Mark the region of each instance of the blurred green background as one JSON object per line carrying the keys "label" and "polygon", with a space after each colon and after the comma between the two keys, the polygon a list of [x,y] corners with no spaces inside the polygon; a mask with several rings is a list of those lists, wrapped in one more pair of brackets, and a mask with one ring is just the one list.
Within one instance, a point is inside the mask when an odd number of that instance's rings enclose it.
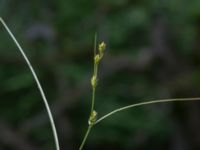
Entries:
{"label": "blurred green background", "polygon": [[[19,41],[30,59],[38,75],[48,99],[55,119],[62,150],[77,150],[87,127],[87,120],[90,110],[91,89],[90,82],[93,66],[93,47],[94,33],[98,32],[98,42],[105,41],[108,47],[102,64],[100,68],[100,80],[97,90],[96,109],[100,116],[114,109],[134,103],[150,100],[164,98],[195,97],[200,96],[200,0],[104,0],[98,1],[84,0],[0,0],[0,13]],[[133,109],[114,116],[97,125],[92,131],[84,149],[92,150],[200,150],[200,102],[178,102],[172,103],[146,106]],[[0,130],[0,150],[54,150],[53,137],[44,105],[36,85],[23,59],[1,24],[0,29]]]}

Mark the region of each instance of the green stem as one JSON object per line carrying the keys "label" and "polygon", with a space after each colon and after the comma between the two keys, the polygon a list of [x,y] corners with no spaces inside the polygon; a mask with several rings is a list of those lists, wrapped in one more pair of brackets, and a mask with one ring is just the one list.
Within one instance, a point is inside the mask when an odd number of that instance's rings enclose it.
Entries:
{"label": "green stem", "polygon": [[95,94],[96,88],[93,88],[92,94],[92,98],[91,111],[91,115],[94,110],[95,100]]}
{"label": "green stem", "polygon": [[115,110],[110,112],[111,113],[109,113],[105,115],[99,119],[97,120],[95,124],[99,123],[100,122],[114,114],[118,112],[120,112],[134,107],[146,105],[152,104],[163,103],[170,102],[185,101],[196,101],[200,100],[200,97],[196,97],[198,98],[183,98],[167,99],[155,100],[151,101],[138,103],[126,106]]}
{"label": "green stem", "polygon": [[[95,99],[96,85],[94,87],[92,84],[92,97],[91,106],[91,110],[90,115],[88,120],[89,124],[88,128],[86,132],[82,142],[79,148],[79,150],[82,150],[84,145],[85,145],[85,143],[90,132],[92,127],[93,127],[94,123],[90,124],[91,123],[90,121],[92,120],[90,120],[93,114],[95,103]],[[95,63],[96,50],[97,44],[97,35],[95,32],[94,47],[94,63],[93,78],[95,75],[95,78],[97,78],[98,70],[98,65],[99,64]]]}
{"label": "green stem", "polygon": [[96,53],[97,49],[96,51],[97,45],[97,33],[95,33],[94,42],[94,58],[96,55]]}
{"label": "green stem", "polygon": [[[95,97],[96,87],[92,87],[92,98],[91,111],[91,115],[94,109],[95,101]],[[98,64],[95,63],[95,59],[94,61],[94,71],[93,69],[94,73],[93,71],[93,76],[96,76],[97,79],[98,68]],[[97,40],[97,33],[95,33],[94,46],[94,59],[96,55]]]}
{"label": "green stem", "polygon": [[[98,75],[98,72],[99,64],[97,64],[95,72],[96,76]],[[98,79],[99,78],[97,78],[97,79]]]}
{"label": "green stem", "polygon": [[93,126],[94,125],[90,125],[90,127],[89,125],[83,140],[79,148],[79,150],[82,150],[84,145],[85,145],[85,143],[90,132]]}
{"label": "green stem", "polygon": [[49,117],[50,122],[53,133],[55,143],[56,147],[56,150],[60,150],[59,143],[59,142],[56,129],[52,114],[49,106],[45,95],[43,89],[35,72],[31,64],[24,51],[17,40],[16,39],[6,24],[0,16],[0,21],[3,25],[6,30],[16,45],[22,55],[30,70],[32,74],[34,79],[35,79],[37,85],[43,100],[47,111],[47,113]]}

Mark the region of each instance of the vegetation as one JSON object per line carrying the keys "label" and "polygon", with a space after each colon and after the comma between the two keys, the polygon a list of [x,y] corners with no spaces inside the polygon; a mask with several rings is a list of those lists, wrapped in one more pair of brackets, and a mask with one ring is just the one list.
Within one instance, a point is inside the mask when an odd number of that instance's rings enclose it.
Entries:
{"label": "vegetation", "polygon": [[[100,116],[118,108],[143,101],[145,99],[183,97],[194,97],[199,96],[199,44],[198,40],[199,34],[199,1],[195,0],[189,1],[130,1],[102,1],[98,3],[91,1],[50,1],[46,3],[31,0],[23,3],[16,1],[4,1],[0,2],[0,14],[6,21],[25,49],[42,83],[54,115],[61,141],[61,149],[77,149],[82,139],[86,126],[90,102],[90,73],[92,53],[91,54],[93,33],[98,30],[100,39],[104,39],[108,45],[109,54],[106,52],[100,73],[100,82],[98,86],[97,98],[95,108]],[[199,102],[190,103],[173,103],[147,106],[129,110],[115,115],[109,119],[105,119],[103,124],[95,124],[95,129],[90,135],[85,149],[101,149],[164,149],[199,149]],[[16,50],[16,48],[9,39],[6,32],[1,27],[0,42],[0,63],[0,84],[1,109],[0,130],[3,131],[0,137],[0,149],[54,149],[52,135],[49,127],[48,120],[32,77]],[[8,133],[12,133],[10,138],[4,138]]]}

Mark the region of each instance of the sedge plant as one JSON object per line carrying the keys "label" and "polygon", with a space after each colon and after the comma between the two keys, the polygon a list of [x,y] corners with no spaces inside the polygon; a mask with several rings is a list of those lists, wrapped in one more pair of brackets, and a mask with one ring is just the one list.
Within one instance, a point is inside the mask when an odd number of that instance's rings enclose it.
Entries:
{"label": "sedge plant", "polygon": [[98,49],[98,54],[96,54],[96,43],[97,38],[95,34],[94,51],[94,71],[93,75],[91,79],[92,93],[92,97],[91,112],[88,121],[88,128],[83,139],[81,144],[79,148],[79,150],[83,150],[83,148],[86,142],[88,136],[91,130],[95,125],[100,123],[101,122],[105,119],[109,117],[110,117],[116,113],[130,109],[138,106],[142,106],[151,104],[164,103],[169,102],[188,101],[195,101],[200,100],[200,97],[190,98],[180,98],[168,99],[164,99],[148,101],[143,102],[129,105],[124,107],[119,108],[110,112],[103,116],[98,119],[97,116],[97,112],[94,108],[95,102],[95,94],[98,81],[98,72],[99,64],[102,59],[106,48],[106,44],[103,42],[99,44]]}
{"label": "sedge plant", "polygon": [[[119,113],[126,110],[131,109],[135,107],[153,104],[171,102],[195,101],[199,101],[200,97],[190,98],[181,98],[167,99],[163,99],[148,101],[143,102],[129,105],[124,107],[119,108],[110,112],[99,118],[98,119],[97,114],[98,114],[95,108],[96,88],[98,84],[98,73],[100,62],[102,61],[106,48],[106,44],[103,42],[98,45],[98,53],[96,49],[97,45],[97,37],[95,34],[94,47],[94,69],[93,74],[91,79],[92,95],[91,105],[91,109],[88,121],[88,128],[82,141],[80,145],[79,150],[83,150],[87,140],[92,128],[97,124],[117,113]],[[55,150],[60,150],[59,142],[57,132],[54,121],[49,105],[42,87],[37,76],[37,75],[30,62],[24,51],[7,25],[1,17],[0,16],[0,21],[1,23],[8,33],[17,47],[19,51],[23,57],[26,63],[29,68],[34,79],[36,83],[40,93],[43,101],[45,105],[46,109],[50,122],[54,138],[55,146]]]}

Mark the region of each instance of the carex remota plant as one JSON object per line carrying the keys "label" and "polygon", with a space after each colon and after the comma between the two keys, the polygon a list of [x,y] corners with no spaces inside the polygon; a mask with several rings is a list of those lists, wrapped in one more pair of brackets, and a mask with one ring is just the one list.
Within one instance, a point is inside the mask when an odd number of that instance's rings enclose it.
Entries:
{"label": "carex remota plant", "polygon": [[82,150],[88,136],[92,128],[95,124],[97,120],[97,113],[95,109],[95,100],[96,88],[98,84],[98,73],[99,65],[104,55],[105,49],[106,49],[106,45],[103,41],[100,45],[99,43],[98,49],[98,53],[96,49],[97,45],[96,42],[97,44],[97,36],[95,33],[94,48],[94,67],[93,74],[91,78],[92,95],[91,110],[90,115],[88,121],[88,128],[81,144],[79,148],[79,150]]}
{"label": "carex remota plant", "polygon": [[98,53],[96,53],[96,45],[97,37],[95,34],[94,51],[94,71],[93,75],[91,79],[92,93],[92,98],[91,111],[88,122],[88,128],[86,132],[82,142],[79,148],[79,150],[82,150],[84,145],[91,130],[95,125],[101,122],[105,119],[112,116],[114,114],[118,112],[119,112],[130,109],[134,107],[146,105],[160,103],[172,102],[185,101],[191,101],[200,100],[200,97],[192,98],[180,98],[168,99],[164,99],[148,101],[143,102],[129,105],[124,107],[119,108],[110,112],[103,116],[98,119],[97,115],[97,111],[94,109],[95,101],[95,93],[98,81],[98,72],[99,64],[102,59],[106,48],[106,44],[103,42],[98,45]]}
{"label": "carex remota plant", "polygon": [[[92,96],[91,105],[91,109],[88,121],[88,128],[82,141],[80,145],[79,150],[83,150],[85,144],[87,140],[89,134],[91,130],[95,125],[100,123],[101,122],[105,119],[111,117],[113,114],[139,106],[143,106],[145,105],[161,103],[172,102],[191,101],[196,101],[200,100],[200,97],[190,98],[180,98],[168,99],[164,99],[149,101],[133,104],[123,107],[117,109],[110,112],[103,116],[98,118],[97,114],[98,114],[95,108],[96,89],[98,84],[98,71],[100,63],[101,62],[105,52],[106,46],[107,45],[103,42],[98,45],[98,51],[96,50],[97,48],[97,37],[95,34],[94,47],[94,69],[93,74],[91,78]],[[55,125],[52,114],[50,109],[45,95],[41,85],[37,76],[29,60],[24,51],[15,37],[2,18],[0,16],[0,21],[3,26],[6,30],[14,42],[24,59],[28,66],[40,92],[42,98],[45,105],[50,122],[53,133],[55,144],[55,146],[56,150],[60,150],[59,142],[57,133]]]}

